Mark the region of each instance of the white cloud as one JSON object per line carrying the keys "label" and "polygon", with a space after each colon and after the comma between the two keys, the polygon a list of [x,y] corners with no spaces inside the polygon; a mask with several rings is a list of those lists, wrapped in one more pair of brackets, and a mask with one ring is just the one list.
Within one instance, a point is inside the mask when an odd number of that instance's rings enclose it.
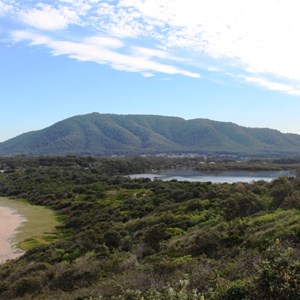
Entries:
{"label": "white cloud", "polygon": [[144,29],[145,23],[140,21],[141,14],[135,10],[130,9],[126,10],[118,8],[118,6],[110,4],[106,2],[100,2],[98,6],[97,5],[96,15],[94,18],[95,25],[100,29],[105,30],[110,34],[114,36],[121,37],[126,37],[135,38],[142,34]]}
{"label": "white cloud", "polygon": [[[181,48],[188,50],[195,56],[207,55],[222,64],[225,60],[229,66],[234,66],[249,73],[263,76],[266,72],[286,79],[300,81],[300,61],[298,57],[300,50],[300,43],[297,42],[300,35],[300,19],[298,15],[300,5],[297,0],[280,1],[268,0],[253,0],[249,1],[231,0],[224,1],[220,0],[190,0],[186,1],[178,0],[120,0],[118,6],[110,5],[110,10],[108,14],[109,20],[106,25],[110,33],[114,34],[114,28],[121,24],[128,26],[125,32],[131,32],[133,36],[140,36],[156,38],[168,49]],[[138,20],[143,26],[138,27],[133,23]],[[266,83],[264,87],[270,87]]]}
{"label": "white cloud", "polygon": [[97,46],[109,48],[120,48],[124,46],[124,43],[120,40],[115,38],[111,38],[99,36],[94,36],[92,37],[86,38],[85,41],[86,43]]}
{"label": "white cloud", "polygon": [[[76,11],[79,16],[83,16],[87,14],[88,12],[92,7],[92,6],[98,2],[100,1],[98,0],[60,0],[58,1],[62,4],[66,4],[66,3],[75,11]],[[59,6],[62,7],[62,5]]]}
{"label": "white cloud", "polygon": [[142,77],[152,77],[155,75],[153,73],[145,72],[141,74],[144,76]]}
{"label": "white cloud", "polygon": [[279,91],[287,93],[293,95],[300,95],[300,87],[290,84],[286,84],[273,81],[263,78],[249,77],[245,77],[245,79],[246,81],[258,84],[271,90]]}
{"label": "white cloud", "polygon": [[13,5],[11,1],[11,3],[7,3],[3,1],[0,1],[0,16],[4,15],[12,11],[13,9]]}
{"label": "white cloud", "polygon": [[183,61],[183,59],[182,58],[173,56],[172,54],[166,51],[161,50],[157,49],[152,49],[148,48],[140,47],[133,46],[132,49],[135,55],[137,56],[141,56],[149,58],[154,57],[163,59],[167,59],[177,61]]}
{"label": "white cloud", "polygon": [[59,30],[64,29],[70,24],[79,22],[78,16],[75,12],[71,10],[67,7],[61,7],[58,9],[54,8],[49,5],[43,4],[39,4],[37,8],[25,10],[26,11],[20,11],[19,16],[20,20],[24,23],[38,29],[47,30]]}
{"label": "white cloud", "polygon": [[11,37],[17,42],[28,40],[31,45],[47,46],[51,51],[53,55],[64,55],[82,61],[91,61],[100,64],[110,64],[114,69],[131,72],[140,72],[146,77],[155,72],[167,74],[179,74],[190,77],[199,78],[199,74],[181,69],[169,64],[158,62],[146,56],[131,54],[125,54],[120,51],[123,45],[121,41],[114,39],[105,38],[96,36],[87,38],[81,42],[74,42],[58,40],[53,39],[46,36],[24,31],[14,31]]}
{"label": "white cloud", "polygon": [[[168,62],[190,65],[192,61],[199,61],[193,66],[208,69],[212,66],[224,74],[235,72],[236,77],[241,78],[241,74],[248,74],[243,78],[248,82],[257,83],[267,88],[291,94],[298,94],[296,86],[300,84],[300,45],[298,41],[300,34],[300,22],[299,13],[300,5],[298,0],[225,0],[163,0],[100,0],[55,0],[51,2],[43,0],[31,7],[25,7],[22,1],[17,0],[14,6],[18,12],[19,19],[24,23],[37,29],[52,31],[67,29],[71,24],[80,25],[82,29],[103,37],[116,38],[108,40],[106,46],[103,40],[86,40],[85,43],[96,48],[99,41],[103,48],[121,56],[104,60],[115,68],[140,70],[144,74],[151,74],[154,69],[160,72],[180,73],[190,76],[195,73],[183,71],[181,67],[170,66]],[[77,35],[77,39],[82,41],[86,38],[78,31],[71,31],[72,40],[65,36],[60,39],[72,44],[73,37]],[[8,13],[12,0],[0,1],[0,13]],[[123,47],[130,51],[125,54],[115,50]],[[142,67],[137,67],[135,62],[128,62],[133,57]],[[267,78],[277,77],[276,84]],[[291,86],[293,90],[287,89],[286,85]]]}

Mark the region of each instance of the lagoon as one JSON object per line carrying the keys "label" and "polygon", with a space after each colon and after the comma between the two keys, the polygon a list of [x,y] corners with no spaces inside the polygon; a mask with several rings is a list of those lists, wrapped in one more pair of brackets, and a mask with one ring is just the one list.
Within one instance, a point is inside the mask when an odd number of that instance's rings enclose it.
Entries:
{"label": "lagoon", "polygon": [[265,181],[270,182],[274,179],[284,176],[292,176],[291,172],[287,171],[228,171],[211,173],[207,172],[202,172],[190,170],[173,170],[156,173],[132,174],[128,176],[133,179],[144,178],[148,178],[152,180],[158,180],[169,181],[174,180],[181,181],[200,182],[223,183],[227,183],[244,182],[249,183],[262,180]]}

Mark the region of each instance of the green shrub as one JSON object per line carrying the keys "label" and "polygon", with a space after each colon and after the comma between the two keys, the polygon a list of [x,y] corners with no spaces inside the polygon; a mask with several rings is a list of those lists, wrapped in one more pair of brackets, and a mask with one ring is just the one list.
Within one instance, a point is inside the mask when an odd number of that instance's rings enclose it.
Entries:
{"label": "green shrub", "polygon": [[23,277],[15,282],[12,286],[11,288],[16,296],[18,297],[22,297],[27,294],[34,294],[39,292],[41,288],[42,287],[40,282],[39,279],[38,279],[34,277]]}
{"label": "green shrub", "polygon": [[294,260],[292,256],[293,252],[291,248],[284,249],[280,244],[278,239],[275,244],[267,249],[262,260],[260,260],[257,265],[257,276],[254,282],[254,294],[256,299],[263,300],[271,300],[275,299],[282,300],[291,300],[300,299],[300,266],[299,261]]}

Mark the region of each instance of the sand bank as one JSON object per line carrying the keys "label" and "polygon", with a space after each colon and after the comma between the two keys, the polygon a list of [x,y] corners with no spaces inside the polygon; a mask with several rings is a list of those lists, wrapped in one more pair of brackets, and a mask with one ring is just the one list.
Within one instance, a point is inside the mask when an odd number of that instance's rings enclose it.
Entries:
{"label": "sand bank", "polygon": [[18,229],[26,219],[25,217],[17,213],[14,209],[7,207],[0,207],[0,263],[2,263],[9,259],[12,259],[22,255],[23,251],[16,247],[16,242],[15,238]]}
{"label": "sand bank", "polygon": [[[27,250],[31,249],[40,245],[49,243],[56,239],[56,227],[59,223],[54,212],[47,208],[40,206],[32,205],[23,200],[16,200],[4,197],[0,197],[0,263],[3,263],[5,260],[15,258],[19,256]],[[16,245],[19,245],[21,249],[17,248]]]}

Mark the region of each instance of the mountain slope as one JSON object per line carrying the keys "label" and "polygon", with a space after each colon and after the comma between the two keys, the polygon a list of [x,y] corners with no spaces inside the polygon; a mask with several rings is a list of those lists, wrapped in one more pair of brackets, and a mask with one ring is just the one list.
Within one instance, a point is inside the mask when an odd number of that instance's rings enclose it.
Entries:
{"label": "mountain slope", "polygon": [[185,120],[180,118],[148,115],[121,115],[92,113],[85,115],[75,116],[59,122],[47,128],[37,131],[26,133],[11,139],[0,144],[0,156],[29,155],[115,155],[127,155],[186,152],[207,153],[225,153],[254,155],[259,154],[277,155],[296,154],[300,153],[300,135],[292,134],[283,134],[276,130],[241,127],[235,124],[201,119]]}

